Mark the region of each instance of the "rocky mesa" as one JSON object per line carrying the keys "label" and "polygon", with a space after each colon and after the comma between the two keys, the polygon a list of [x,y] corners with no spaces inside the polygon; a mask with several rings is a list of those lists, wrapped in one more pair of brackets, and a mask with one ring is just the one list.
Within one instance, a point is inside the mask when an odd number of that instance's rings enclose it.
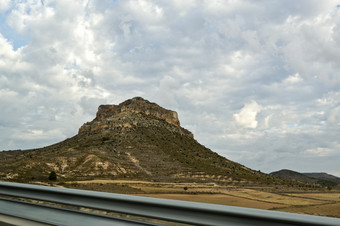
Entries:
{"label": "rocky mesa", "polygon": [[[79,130],[78,134],[80,135],[97,133],[102,131],[117,128],[146,127],[155,126],[159,126],[164,127],[165,124],[159,123],[159,120],[167,122],[169,125],[166,126],[169,130],[180,133],[180,134],[189,136],[193,138],[193,134],[189,131],[181,127],[177,112],[163,108],[156,104],[144,99],[141,97],[136,97],[125,101],[118,105],[100,105],[97,112],[96,117],[93,121],[85,123]],[[146,116],[149,118],[147,120],[142,116]]]}
{"label": "rocky mesa", "polygon": [[0,152],[0,180],[29,182],[46,181],[51,171],[55,171],[59,181],[69,181],[99,179],[114,179],[178,182],[214,182],[224,184],[246,184],[281,183],[281,180],[246,167],[221,156],[200,144],[193,138],[193,134],[181,126],[176,112],[159,106],[140,97],[136,97],[115,105],[100,105],[95,118],[80,127],[78,134],[61,142],[42,148],[20,151],[6,151]]}

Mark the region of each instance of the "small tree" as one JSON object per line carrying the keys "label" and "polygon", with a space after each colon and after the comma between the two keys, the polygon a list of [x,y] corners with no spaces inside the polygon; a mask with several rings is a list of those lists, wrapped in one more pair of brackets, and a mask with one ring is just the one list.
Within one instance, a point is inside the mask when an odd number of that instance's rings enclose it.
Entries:
{"label": "small tree", "polygon": [[56,181],[57,177],[57,176],[55,171],[51,171],[48,178],[49,180]]}

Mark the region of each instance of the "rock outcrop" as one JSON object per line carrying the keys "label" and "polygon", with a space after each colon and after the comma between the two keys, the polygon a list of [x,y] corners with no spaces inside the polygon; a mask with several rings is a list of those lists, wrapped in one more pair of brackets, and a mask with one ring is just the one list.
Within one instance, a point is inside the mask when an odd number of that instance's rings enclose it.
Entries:
{"label": "rock outcrop", "polygon": [[86,134],[97,133],[103,130],[108,130],[113,129],[118,127],[121,128],[144,127],[153,126],[164,127],[173,132],[175,132],[192,137],[193,137],[193,134],[187,130],[181,127],[179,121],[177,112],[163,108],[156,104],[148,101],[140,97],[136,97],[125,101],[118,105],[100,105],[97,112],[96,117],[92,122],[88,122],[83,125],[79,130],[78,134]]}
{"label": "rock outcrop", "polygon": [[181,126],[179,121],[177,112],[165,109],[154,103],[152,103],[140,97],[135,97],[124,102],[118,105],[100,105],[97,112],[96,117],[97,120],[102,120],[111,116],[115,114],[118,114],[122,112],[127,112],[140,113],[153,116],[157,118],[162,119],[171,124],[178,126]]}

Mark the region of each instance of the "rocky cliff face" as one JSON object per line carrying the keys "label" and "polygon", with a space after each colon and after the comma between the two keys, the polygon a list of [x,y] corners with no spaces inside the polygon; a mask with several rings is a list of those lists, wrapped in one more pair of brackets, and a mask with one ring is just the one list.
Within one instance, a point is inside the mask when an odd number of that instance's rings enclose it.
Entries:
{"label": "rocky cliff face", "polygon": [[181,126],[179,121],[177,112],[165,109],[154,103],[152,103],[140,97],[136,97],[128,100],[118,105],[100,105],[97,112],[96,117],[97,120],[102,120],[116,114],[123,112],[140,113],[153,116],[157,118],[162,119],[171,124],[178,126]]}
{"label": "rocky cliff face", "polygon": [[148,127],[153,126],[164,127],[171,131],[175,132],[192,137],[193,137],[192,133],[185,129],[181,127],[179,121],[177,112],[163,108],[156,104],[148,101],[140,97],[135,97],[124,102],[118,105],[100,105],[97,112],[96,117],[92,122],[85,123],[79,130],[78,134],[88,134],[97,133],[104,130],[108,130],[116,128]]}

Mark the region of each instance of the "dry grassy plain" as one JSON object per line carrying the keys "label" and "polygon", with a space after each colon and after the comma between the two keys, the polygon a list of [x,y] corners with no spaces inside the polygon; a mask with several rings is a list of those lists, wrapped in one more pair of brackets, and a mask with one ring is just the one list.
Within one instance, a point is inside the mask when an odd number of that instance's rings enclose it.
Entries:
{"label": "dry grassy plain", "polygon": [[208,203],[226,205],[254,208],[316,215],[325,216],[336,217],[340,218],[340,191],[327,192],[323,191],[294,190],[286,191],[281,189],[270,187],[251,187],[229,186],[221,186],[214,183],[174,183],[158,182],[136,181],[114,180],[93,180],[91,181],[77,181],[70,184],[66,184],[67,187],[96,190],[110,191],[110,187],[113,188],[112,192],[117,192],[117,187],[125,188],[125,193],[151,197]]}

